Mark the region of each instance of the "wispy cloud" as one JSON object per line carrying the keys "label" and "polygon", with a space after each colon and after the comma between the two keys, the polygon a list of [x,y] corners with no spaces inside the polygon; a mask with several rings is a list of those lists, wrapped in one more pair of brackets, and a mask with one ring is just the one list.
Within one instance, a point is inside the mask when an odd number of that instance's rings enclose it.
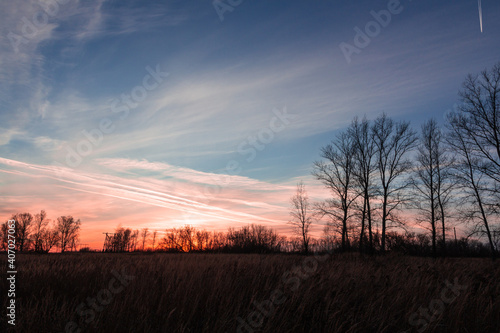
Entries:
{"label": "wispy cloud", "polygon": [[0,146],[9,144],[12,138],[13,138],[16,136],[22,135],[25,133],[24,132],[14,128],[9,128],[11,129],[4,129],[0,131]]}
{"label": "wispy cloud", "polygon": [[33,139],[33,143],[36,144],[34,145],[43,151],[56,151],[61,149],[63,144],[63,141],[51,138],[44,136],[38,136]]}
{"label": "wispy cloud", "polygon": [[[147,181],[147,177],[129,179],[100,173],[96,174],[87,172],[80,172],[64,167],[30,164],[3,158],[0,158],[0,164],[4,165],[0,172],[31,178],[45,178],[56,186],[64,188],[96,195],[107,196],[137,202],[142,204],[167,208],[220,220],[245,222],[254,221],[262,221],[273,222],[272,219],[252,214],[252,208],[261,208],[267,205],[261,202],[241,200],[237,201],[245,208],[244,212],[228,208],[234,200],[235,190],[228,191],[228,197],[221,195],[209,196],[203,195],[203,189],[183,186],[183,190],[177,190],[180,186],[179,180],[188,180],[192,183],[210,183],[212,175],[182,168],[176,168],[166,165],[135,161],[117,160],[102,161],[104,165],[108,163],[125,164],[125,170],[140,168],[150,170],[160,170],[164,167],[168,168],[166,172],[172,179],[166,179],[154,182]],[[240,177],[243,179],[238,181],[239,191],[260,191],[264,188],[275,193],[280,191],[280,187]],[[198,191],[198,195],[193,195],[194,191]],[[239,197],[244,197],[244,193],[240,193]],[[250,187],[241,189],[242,185]],[[197,197],[202,200],[191,199]],[[281,190],[287,188],[282,186]]]}
{"label": "wispy cloud", "polygon": [[115,171],[136,171],[139,176],[141,171],[157,171],[160,175],[173,178],[173,179],[186,181],[190,183],[205,185],[212,185],[230,188],[237,188],[262,191],[274,191],[288,189],[287,187],[268,183],[242,176],[235,175],[211,173],[199,171],[183,167],[174,166],[166,163],[156,162],[149,162],[145,160],[135,160],[119,158],[117,159],[100,159],[96,161],[99,164],[107,167]]}

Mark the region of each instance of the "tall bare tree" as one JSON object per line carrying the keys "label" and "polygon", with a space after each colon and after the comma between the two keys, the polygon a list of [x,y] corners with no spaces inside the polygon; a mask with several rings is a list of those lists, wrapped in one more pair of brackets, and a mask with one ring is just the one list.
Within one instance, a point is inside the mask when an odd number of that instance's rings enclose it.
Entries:
{"label": "tall bare tree", "polygon": [[[492,180],[492,186],[488,190],[499,199],[500,189],[500,63],[497,63],[490,71],[486,70],[482,71],[480,75],[468,75],[459,94],[462,102],[459,109],[462,120],[454,124],[455,127],[459,126],[461,134],[469,147],[472,156],[479,158],[480,166],[480,171],[484,173],[488,178]],[[497,199],[496,206],[500,208],[500,200]]]}
{"label": "tall bare tree", "polygon": [[402,223],[395,213],[404,203],[408,202],[409,199],[405,192],[411,183],[409,179],[404,177],[412,168],[412,161],[407,157],[408,153],[416,147],[418,138],[415,131],[411,129],[409,122],[395,122],[384,114],[376,119],[372,128],[376,151],[377,167],[380,178],[379,183],[381,187],[382,205],[381,221],[382,225],[381,236],[381,251],[385,251],[385,244],[387,223],[397,223],[401,225]]}
{"label": "tall bare tree", "polygon": [[453,161],[449,156],[444,143],[442,133],[435,119],[431,119],[423,124],[421,130],[420,142],[416,159],[415,174],[412,183],[416,191],[415,202],[422,214],[424,220],[430,223],[432,246],[434,257],[437,253],[437,235],[438,221],[441,221],[443,251],[445,251],[446,233],[446,208],[450,200],[453,183],[450,179],[451,175],[450,169]]}
{"label": "tall bare tree", "polygon": [[[462,216],[462,219],[472,222],[475,224],[475,231],[481,235],[486,235],[491,249],[492,255],[496,257],[496,251],[490,226],[490,217],[493,210],[489,209],[488,200],[490,198],[488,188],[488,181],[485,181],[485,176],[482,170],[483,166],[482,159],[475,154],[473,144],[469,139],[469,134],[465,123],[470,120],[458,113],[448,115],[448,121],[450,130],[447,141],[457,154],[457,160],[454,166],[455,173],[454,176],[457,180],[457,184],[464,193],[463,199],[469,206]],[[479,225],[474,222],[480,220]]]}
{"label": "tall bare tree", "polygon": [[500,62],[488,70],[484,70],[478,75],[468,75],[464,81],[462,89],[459,93],[462,103],[454,114],[450,115],[449,120],[452,130],[451,141],[461,152],[462,161],[459,174],[472,193],[472,197],[477,209],[471,212],[471,219],[477,212],[483,225],[478,231],[482,233],[486,233],[493,255],[496,254],[493,238],[494,231],[491,224],[494,215],[500,216]]}
{"label": "tall bare tree", "polygon": [[372,209],[371,200],[374,196],[374,192],[375,188],[373,180],[376,169],[375,158],[376,151],[372,132],[369,121],[365,117],[360,121],[356,116],[348,130],[349,135],[352,137],[354,146],[354,164],[353,173],[357,181],[363,201],[361,223],[360,242],[359,240],[360,251],[362,251],[365,232],[365,221],[368,221],[368,231],[369,249],[373,252],[372,213]]}
{"label": "tall bare tree", "polygon": [[442,132],[438,141],[436,158],[437,172],[437,197],[439,208],[441,222],[442,236],[442,248],[444,253],[446,254],[446,223],[448,216],[448,212],[447,208],[452,200],[452,195],[456,186],[453,180],[453,174],[452,167],[455,162],[453,155],[448,155],[447,152],[449,147],[442,147],[445,142]]}
{"label": "tall bare tree", "polygon": [[311,204],[310,206],[308,195],[306,191],[305,186],[302,181],[297,184],[296,192],[291,198],[291,204],[292,208],[290,214],[293,218],[288,222],[294,226],[294,230],[301,236],[302,242],[303,251],[307,254],[309,251],[310,236],[309,235],[309,228],[313,221],[313,214]]}
{"label": "tall bare tree", "polygon": [[326,186],[332,192],[332,198],[324,202],[317,205],[317,209],[323,216],[326,215],[330,217],[334,225],[338,225],[340,229],[343,251],[350,246],[348,228],[348,223],[354,214],[353,209],[353,204],[359,195],[355,185],[355,178],[353,173],[354,167],[354,157],[355,145],[352,137],[346,132],[341,132],[331,143],[321,149],[321,156],[324,160],[315,162],[312,174]]}

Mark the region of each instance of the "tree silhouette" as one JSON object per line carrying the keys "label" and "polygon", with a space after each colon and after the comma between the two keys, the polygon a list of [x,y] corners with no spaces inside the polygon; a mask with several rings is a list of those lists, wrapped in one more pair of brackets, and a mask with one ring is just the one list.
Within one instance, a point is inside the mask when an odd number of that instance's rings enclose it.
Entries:
{"label": "tree silhouette", "polygon": [[349,236],[348,223],[353,215],[353,205],[359,194],[356,190],[355,185],[354,169],[355,163],[354,159],[355,145],[353,138],[345,131],[339,134],[331,143],[321,149],[321,156],[324,160],[314,162],[312,174],[326,186],[332,192],[332,198],[324,202],[317,205],[318,211],[324,216],[326,215],[330,217],[332,223],[340,228],[342,243],[342,249],[345,250],[349,248]]}
{"label": "tree silhouette", "polygon": [[373,138],[373,132],[369,122],[365,117],[360,121],[356,116],[348,130],[349,135],[352,137],[355,148],[354,151],[354,166],[353,170],[360,193],[363,199],[363,203],[361,213],[361,229],[359,241],[360,252],[363,250],[363,243],[365,232],[365,219],[368,223],[368,239],[370,252],[373,252],[373,231],[372,208],[371,201],[375,195],[374,174],[376,170],[375,156],[376,152],[375,145]]}
{"label": "tree silhouette", "polygon": [[431,119],[423,124],[421,129],[420,144],[419,143],[416,159],[416,165],[414,173],[415,177],[412,181],[416,194],[414,199],[417,207],[422,213],[423,219],[430,223],[433,254],[435,256],[437,252],[436,244],[437,240],[437,223],[441,219],[442,235],[442,242],[443,250],[445,250],[446,232],[445,220],[446,216],[445,209],[449,202],[453,184],[450,180],[451,175],[450,168],[453,161],[448,155],[444,145],[442,133],[434,119]]}
{"label": "tree silhouette", "polygon": [[381,187],[382,203],[382,210],[381,251],[385,251],[385,243],[387,224],[390,222],[402,225],[402,222],[395,213],[400,209],[403,204],[409,201],[406,191],[410,185],[410,181],[402,177],[411,170],[412,162],[406,155],[416,147],[417,139],[415,131],[411,128],[409,122],[395,122],[384,114],[376,119],[372,130],[376,149],[377,166],[380,178],[379,183]]}
{"label": "tree silhouette", "polygon": [[142,246],[142,251],[144,251],[148,236],[149,236],[149,229],[147,228],[145,228],[141,230]]}
{"label": "tree silhouette", "polygon": [[33,216],[29,213],[20,213],[11,217],[16,221],[16,240],[18,247],[19,251],[23,252],[22,251],[29,247],[30,228],[33,221]]}
{"label": "tree silhouette", "polygon": [[61,252],[65,252],[68,248],[72,248],[76,242],[78,238],[81,224],[80,220],[76,220],[71,216],[61,216],[57,218],[56,230],[57,232],[59,245]]}
{"label": "tree silhouette", "polygon": [[292,209],[290,213],[292,219],[288,222],[293,226],[295,231],[299,234],[302,240],[302,245],[303,249],[306,254],[309,252],[309,241],[310,243],[309,230],[310,226],[313,221],[311,207],[307,193],[305,189],[305,186],[302,181],[297,184],[296,194],[290,198]]}
{"label": "tree silhouette", "polygon": [[35,252],[39,252],[43,251],[43,242],[44,236],[49,236],[44,232],[46,232],[46,228],[51,220],[47,219],[47,215],[45,211],[41,209],[41,212],[35,215],[33,229],[33,240],[34,248]]}

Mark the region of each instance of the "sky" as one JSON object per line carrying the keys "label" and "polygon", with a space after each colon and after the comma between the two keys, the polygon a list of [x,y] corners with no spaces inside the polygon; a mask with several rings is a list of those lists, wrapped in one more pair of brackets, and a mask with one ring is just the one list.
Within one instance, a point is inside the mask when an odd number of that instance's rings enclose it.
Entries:
{"label": "sky", "polygon": [[[213,231],[255,223],[275,228],[279,233],[291,234],[289,200],[298,181],[304,181],[311,201],[328,197],[328,192],[311,175],[313,161],[318,160],[321,149],[356,116],[373,119],[384,112],[394,119],[410,121],[415,128],[432,116],[442,123],[444,115],[459,102],[458,92],[466,75],[490,68],[500,60],[500,2],[493,0],[482,0],[482,33],[476,0],[305,1],[291,0],[261,1],[156,1],[0,0],[0,217],[7,220],[13,213],[46,210],[50,219],[69,214],[82,221],[81,242],[96,248],[102,247],[103,232],[112,232],[117,226],[163,230],[188,224]],[[319,236],[323,227],[315,225],[312,234]]]}

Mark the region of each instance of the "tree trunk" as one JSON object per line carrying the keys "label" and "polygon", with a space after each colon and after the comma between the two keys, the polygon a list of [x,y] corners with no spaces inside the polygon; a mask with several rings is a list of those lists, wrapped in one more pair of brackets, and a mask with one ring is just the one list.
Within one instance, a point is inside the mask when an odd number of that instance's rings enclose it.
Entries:
{"label": "tree trunk", "polygon": [[366,194],[367,196],[367,209],[368,223],[369,241],[369,247],[370,253],[373,253],[373,243],[372,224],[371,211],[370,202],[368,194]]}
{"label": "tree trunk", "polygon": [[366,208],[367,204],[366,203],[367,199],[365,196],[364,201],[362,215],[361,225],[361,229],[359,243],[359,248],[361,254],[363,252],[363,248],[364,232],[365,226]]}
{"label": "tree trunk", "polygon": [[443,205],[440,197],[438,197],[438,200],[440,208],[441,215],[442,233],[442,245],[443,255],[446,255],[446,240],[445,233],[446,235],[445,228],[445,218],[444,207]]}
{"label": "tree trunk", "polygon": [[381,248],[381,252],[385,252],[386,229],[387,209],[387,199],[388,201],[387,189],[384,189],[383,207],[382,218],[382,223]]}

